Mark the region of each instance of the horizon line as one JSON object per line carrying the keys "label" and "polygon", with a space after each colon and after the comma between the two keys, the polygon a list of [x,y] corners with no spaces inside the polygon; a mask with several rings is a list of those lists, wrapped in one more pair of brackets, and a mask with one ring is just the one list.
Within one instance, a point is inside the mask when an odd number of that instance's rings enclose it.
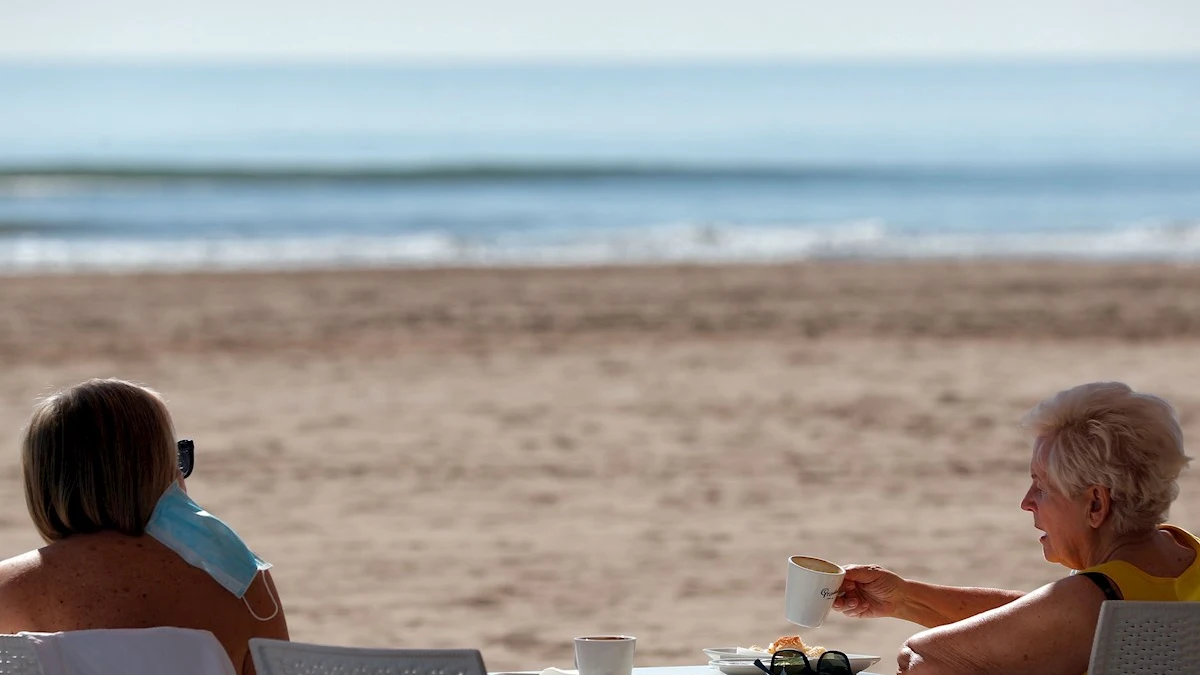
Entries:
{"label": "horizon line", "polygon": [[915,54],[802,55],[798,54],[763,55],[645,55],[629,57],[601,57],[584,55],[542,56],[496,56],[474,55],[451,56],[343,55],[270,56],[258,55],[133,55],[0,55],[0,66],[87,67],[379,67],[411,68],[586,67],[775,66],[903,65],[908,66],[935,65],[1031,65],[1177,64],[1200,63],[1200,50],[1185,52],[1106,53],[1071,53]]}

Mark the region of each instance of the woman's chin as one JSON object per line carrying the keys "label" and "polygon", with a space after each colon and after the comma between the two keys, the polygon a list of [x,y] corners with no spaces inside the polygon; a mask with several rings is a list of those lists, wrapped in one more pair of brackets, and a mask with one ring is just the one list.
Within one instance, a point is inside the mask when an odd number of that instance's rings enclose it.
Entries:
{"label": "woman's chin", "polygon": [[1055,563],[1059,562],[1057,553],[1053,547],[1049,542],[1047,535],[1043,535],[1039,540],[1043,549],[1043,556],[1048,562]]}

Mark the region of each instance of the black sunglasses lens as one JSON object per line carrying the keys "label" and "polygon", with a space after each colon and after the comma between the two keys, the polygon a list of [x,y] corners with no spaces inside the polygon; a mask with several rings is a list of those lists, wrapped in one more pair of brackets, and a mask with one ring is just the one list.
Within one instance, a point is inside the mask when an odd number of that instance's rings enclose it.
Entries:
{"label": "black sunglasses lens", "polygon": [[770,671],[771,675],[812,675],[808,660],[805,654],[797,650],[780,650],[773,654]]}
{"label": "black sunglasses lens", "polygon": [[189,477],[194,469],[194,444],[192,440],[184,439],[177,442],[178,462],[180,471],[184,478]]}
{"label": "black sunglasses lens", "polygon": [[834,651],[827,651],[821,655],[818,661],[817,670],[818,675],[853,675],[853,671],[848,657],[845,653]]}

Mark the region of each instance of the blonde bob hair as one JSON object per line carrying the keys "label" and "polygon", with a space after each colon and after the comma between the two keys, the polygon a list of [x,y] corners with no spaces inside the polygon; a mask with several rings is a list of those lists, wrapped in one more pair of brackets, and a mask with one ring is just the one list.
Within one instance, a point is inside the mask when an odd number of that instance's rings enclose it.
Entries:
{"label": "blonde bob hair", "polygon": [[1046,450],[1046,476],[1052,488],[1069,497],[1077,497],[1092,486],[1107,487],[1111,496],[1111,521],[1116,532],[1122,534],[1152,529],[1166,520],[1170,505],[1178,495],[1178,476],[1191,460],[1184,452],[1182,432],[1174,408],[1162,398],[1137,392],[1120,382],[1100,382],[1081,385],[1061,392],[1035,406],[1023,419],[1022,424]]}
{"label": "blonde bob hair", "polygon": [[179,475],[172,420],[159,394],[149,388],[117,379],[93,379],[55,393],[40,401],[35,407],[23,441],[22,460],[26,501],[32,520],[44,540],[51,542],[77,534],[114,531],[137,537],[142,534],[160,496]]}

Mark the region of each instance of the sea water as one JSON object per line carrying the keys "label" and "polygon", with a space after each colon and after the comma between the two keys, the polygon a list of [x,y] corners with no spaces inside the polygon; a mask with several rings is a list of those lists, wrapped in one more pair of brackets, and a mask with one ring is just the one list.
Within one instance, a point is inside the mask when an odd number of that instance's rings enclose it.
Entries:
{"label": "sea water", "polygon": [[1200,261],[1200,61],[1147,62],[560,65],[0,65],[0,273],[49,270],[220,269],[364,266],[527,265],[1013,256]]}

